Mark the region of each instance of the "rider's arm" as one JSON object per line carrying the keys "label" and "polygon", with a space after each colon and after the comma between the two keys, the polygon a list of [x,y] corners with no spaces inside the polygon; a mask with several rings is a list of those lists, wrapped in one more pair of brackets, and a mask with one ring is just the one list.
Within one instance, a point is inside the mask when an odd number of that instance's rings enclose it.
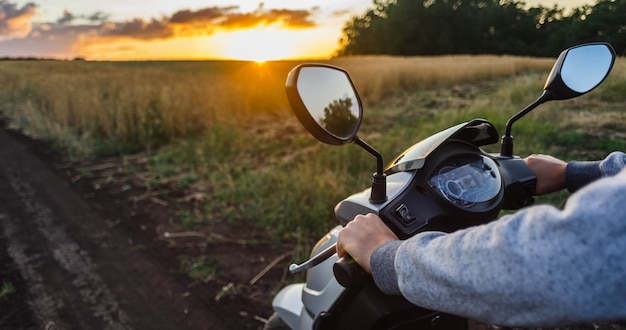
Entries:
{"label": "rider's arm", "polygon": [[[614,177],[596,181],[572,195],[563,211],[550,206],[536,206],[525,209],[489,224],[447,234],[436,232],[421,233],[405,241],[390,241],[377,248],[370,259],[373,276],[378,286],[387,293],[400,293],[417,305],[436,310],[444,311],[495,324],[520,326],[544,326],[612,319],[626,319],[626,259],[623,255],[626,250],[626,171]],[[616,154],[595,165],[601,169],[600,175],[611,175],[624,164],[623,154]],[[585,162],[582,167],[591,166]]]}
{"label": "rider's arm", "polygon": [[586,162],[574,161],[567,163],[554,157],[547,155],[539,155],[535,154],[524,158],[525,162],[535,175],[537,179],[536,195],[541,195],[554,192],[566,188],[572,193],[587,184],[604,176],[610,176],[614,175],[626,165],[626,154],[619,152],[614,152],[605,159],[601,161],[584,161]]}

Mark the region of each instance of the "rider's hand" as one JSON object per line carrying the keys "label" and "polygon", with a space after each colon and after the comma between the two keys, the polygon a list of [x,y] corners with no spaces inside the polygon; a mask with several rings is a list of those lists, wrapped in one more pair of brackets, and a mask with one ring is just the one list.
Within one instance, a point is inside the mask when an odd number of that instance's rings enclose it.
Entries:
{"label": "rider's hand", "polygon": [[565,188],[565,171],[567,163],[554,157],[546,155],[530,155],[524,159],[525,162],[533,172],[537,178],[536,191],[536,195],[541,195],[557,191]]}
{"label": "rider's hand", "polygon": [[392,240],[398,240],[397,236],[391,231],[377,215],[373,214],[358,215],[339,232],[337,244],[337,252],[339,257],[343,257],[347,252],[366,272],[371,273],[370,258],[373,252],[377,247],[386,242]]}

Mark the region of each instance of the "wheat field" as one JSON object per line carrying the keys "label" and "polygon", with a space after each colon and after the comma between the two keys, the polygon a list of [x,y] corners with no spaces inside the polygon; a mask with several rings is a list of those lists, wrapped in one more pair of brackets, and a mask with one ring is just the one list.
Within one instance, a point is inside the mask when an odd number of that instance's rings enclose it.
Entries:
{"label": "wheat field", "polygon": [[[92,157],[101,152],[120,152],[150,149],[163,145],[177,138],[200,134],[217,124],[242,127],[260,117],[286,116],[289,112],[284,90],[284,82],[289,71],[300,62],[280,61],[262,63],[210,61],[202,62],[96,62],[74,61],[0,61],[0,112],[12,126],[33,137],[51,141],[73,157]],[[386,57],[385,56],[342,58],[322,62],[346,68],[350,73],[366,105],[373,104],[386,97],[402,91],[433,88],[444,85],[488,78],[509,76],[532,70],[549,70],[553,60],[502,56]],[[94,146],[102,143],[118,145],[112,149],[94,150]]]}

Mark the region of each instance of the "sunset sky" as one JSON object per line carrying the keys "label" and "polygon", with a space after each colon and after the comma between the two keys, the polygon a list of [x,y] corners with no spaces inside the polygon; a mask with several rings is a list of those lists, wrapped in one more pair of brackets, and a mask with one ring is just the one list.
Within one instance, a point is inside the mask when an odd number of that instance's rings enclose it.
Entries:
{"label": "sunset sky", "polygon": [[[0,0],[0,57],[28,57],[69,59],[80,57],[92,60],[217,59],[267,60],[301,58],[329,58],[337,48],[343,25],[354,16],[363,14],[372,5],[372,0],[267,0],[263,1],[133,0],[110,0],[106,1],[84,0],[77,1],[61,0]],[[528,5],[539,4],[550,7],[556,4],[565,8],[595,3],[595,0],[525,0]]]}

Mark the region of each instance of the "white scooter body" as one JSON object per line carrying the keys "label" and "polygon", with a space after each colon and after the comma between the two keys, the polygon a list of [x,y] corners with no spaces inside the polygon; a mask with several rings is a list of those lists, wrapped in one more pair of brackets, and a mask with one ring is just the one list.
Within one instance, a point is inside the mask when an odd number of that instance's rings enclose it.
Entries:
{"label": "white scooter body", "polygon": [[[288,326],[293,329],[312,329],[315,317],[328,310],[346,289],[337,282],[333,272],[333,265],[340,258],[335,254],[326,260],[312,268],[307,270],[306,283],[298,283],[287,286],[280,291],[273,300],[272,305],[273,309]],[[370,188],[351,196],[339,203],[334,210],[341,223],[343,219],[352,219],[359,213],[376,213],[388,204],[373,204],[369,202]],[[387,183],[387,193],[391,201],[407,187],[413,176],[411,172],[400,172],[389,176]],[[339,232],[343,226],[338,225],[323,237],[314,248],[311,255],[315,255],[336,243]]]}
{"label": "white scooter body", "polygon": [[[320,313],[329,309],[339,296],[344,292],[345,288],[338,283],[333,275],[332,266],[339,259],[336,254],[325,261],[307,271],[307,282],[289,285],[281,290],[273,300],[272,305],[273,309],[290,328],[295,329],[313,329],[314,317]],[[336,243],[341,226],[337,226],[328,233],[325,237],[327,241],[314,250],[313,255]]]}

